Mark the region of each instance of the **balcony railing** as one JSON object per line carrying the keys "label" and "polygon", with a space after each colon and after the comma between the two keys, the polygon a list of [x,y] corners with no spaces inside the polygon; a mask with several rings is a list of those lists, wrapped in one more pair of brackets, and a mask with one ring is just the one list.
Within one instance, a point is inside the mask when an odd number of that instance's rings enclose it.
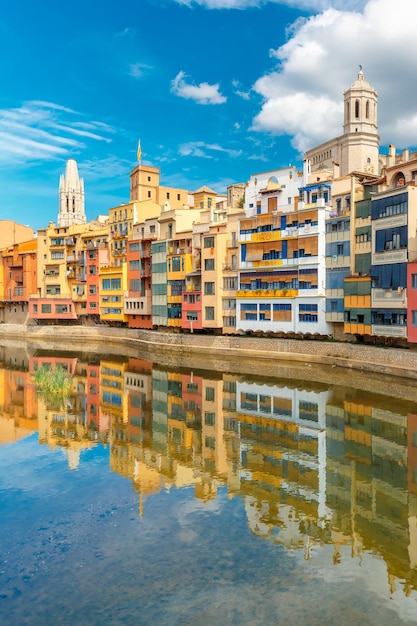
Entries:
{"label": "balcony railing", "polygon": [[244,290],[241,289],[237,291],[237,297],[240,298],[293,298],[298,296],[299,291],[296,289],[285,289],[281,290],[277,289],[266,289]]}
{"label": "balcony railing", "polygon": [[372,325],[371,327],[373,336],[402,337],[406,337],[407,331],[406,326],[394,325]]}
{"label": "balcony railing", "polygon": [[385,290],[381,288],[373,288],[371,292],[371,304],[372,308],[406,308],[407,304],[407,290],[401,288],[394,290]]}

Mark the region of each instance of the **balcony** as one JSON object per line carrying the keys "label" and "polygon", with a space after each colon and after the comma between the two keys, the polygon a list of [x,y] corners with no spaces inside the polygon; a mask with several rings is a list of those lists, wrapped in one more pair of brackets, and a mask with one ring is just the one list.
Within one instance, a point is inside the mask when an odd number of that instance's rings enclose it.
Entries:
{"label": "balcony", "polygon": [[398,325],[371,325],[371,331],[373,336],[399,337],[406,338],[407,332],[407,327]]}
{"label": "balcony", "polygon": [[15,281],[17,283],[22,283],[23,281],[23,271],[21,270],[12,270],[11,273],[11,280]]}
{"label": "balcony", "polygon": [[304,224],[299,224],[298,231],[298,235],[299,237],[306,236],[317,235],[319,232],[318,224],[311,224],[308,223]]}
{"label": "balcony", "polygon": [[237,291],[237,298],[294,298],[298,296],[299,292],[297,289],[285,289],[281,290],[275,289],[266,289],[244,290],[241,289]]}
{"label": "balcony", "polygon": [[372,252],[372,265],[388,264],[397,263],[403,263],[407,261],[407,248],[403,248],[405,249],[391,250],[380,252]]}
{"label": "balcony", "polygon": [[124,299],[124,313],[127,315],[152,315],[152,300],[150,291],[149,290],[148,295],[135,297],[130,295]]}
{"label": "balcony", "polygon": [[407,305],[407,290],[400,288],[396,290],[385,290],[381,288],[373,288],[371,291],[371,308],[387,308],[406,309]]}

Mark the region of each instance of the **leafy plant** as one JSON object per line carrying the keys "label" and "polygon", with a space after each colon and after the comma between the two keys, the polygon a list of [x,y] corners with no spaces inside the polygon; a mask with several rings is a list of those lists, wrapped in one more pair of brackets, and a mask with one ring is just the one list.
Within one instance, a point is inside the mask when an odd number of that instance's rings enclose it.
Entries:
{"label": "leafy plant", "polygon": [[34,382],[36,390],[42,399],[53,404],[64,404],[67,399],[69,398],[71,389],[71,377],[65,368],[58,364],[53,370],[44,365],[37,369],[34,375]]}

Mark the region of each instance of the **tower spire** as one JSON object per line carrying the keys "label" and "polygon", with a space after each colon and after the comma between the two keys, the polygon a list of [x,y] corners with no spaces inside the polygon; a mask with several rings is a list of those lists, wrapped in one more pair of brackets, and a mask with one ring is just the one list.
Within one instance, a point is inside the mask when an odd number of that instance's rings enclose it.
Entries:
{"label": "tower spire", "polygon": [[81,224],[86,223],[86,219],[84,203],[84,184],[83,179],[79,178],[77,164],[74,159],[67,159],[65,174],[60,176],[59,191],[59,202],[58,227],[65,227],[74,224]]}

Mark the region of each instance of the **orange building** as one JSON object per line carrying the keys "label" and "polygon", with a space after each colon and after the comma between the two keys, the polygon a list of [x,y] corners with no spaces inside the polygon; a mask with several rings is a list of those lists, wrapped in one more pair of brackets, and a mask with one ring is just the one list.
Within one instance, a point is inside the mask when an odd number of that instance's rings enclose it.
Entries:
{"label": "orange building", "polygon": [[2,296],[3,304],[3,308],[1,312],[1,321],[8,323],[26,323],[28,315],[28,303],[30,295],[36,294],[37,288],[37,239],[33,239],[26,242],[15,244],[4,249],[1,253],[3,281],[3,291]]}

